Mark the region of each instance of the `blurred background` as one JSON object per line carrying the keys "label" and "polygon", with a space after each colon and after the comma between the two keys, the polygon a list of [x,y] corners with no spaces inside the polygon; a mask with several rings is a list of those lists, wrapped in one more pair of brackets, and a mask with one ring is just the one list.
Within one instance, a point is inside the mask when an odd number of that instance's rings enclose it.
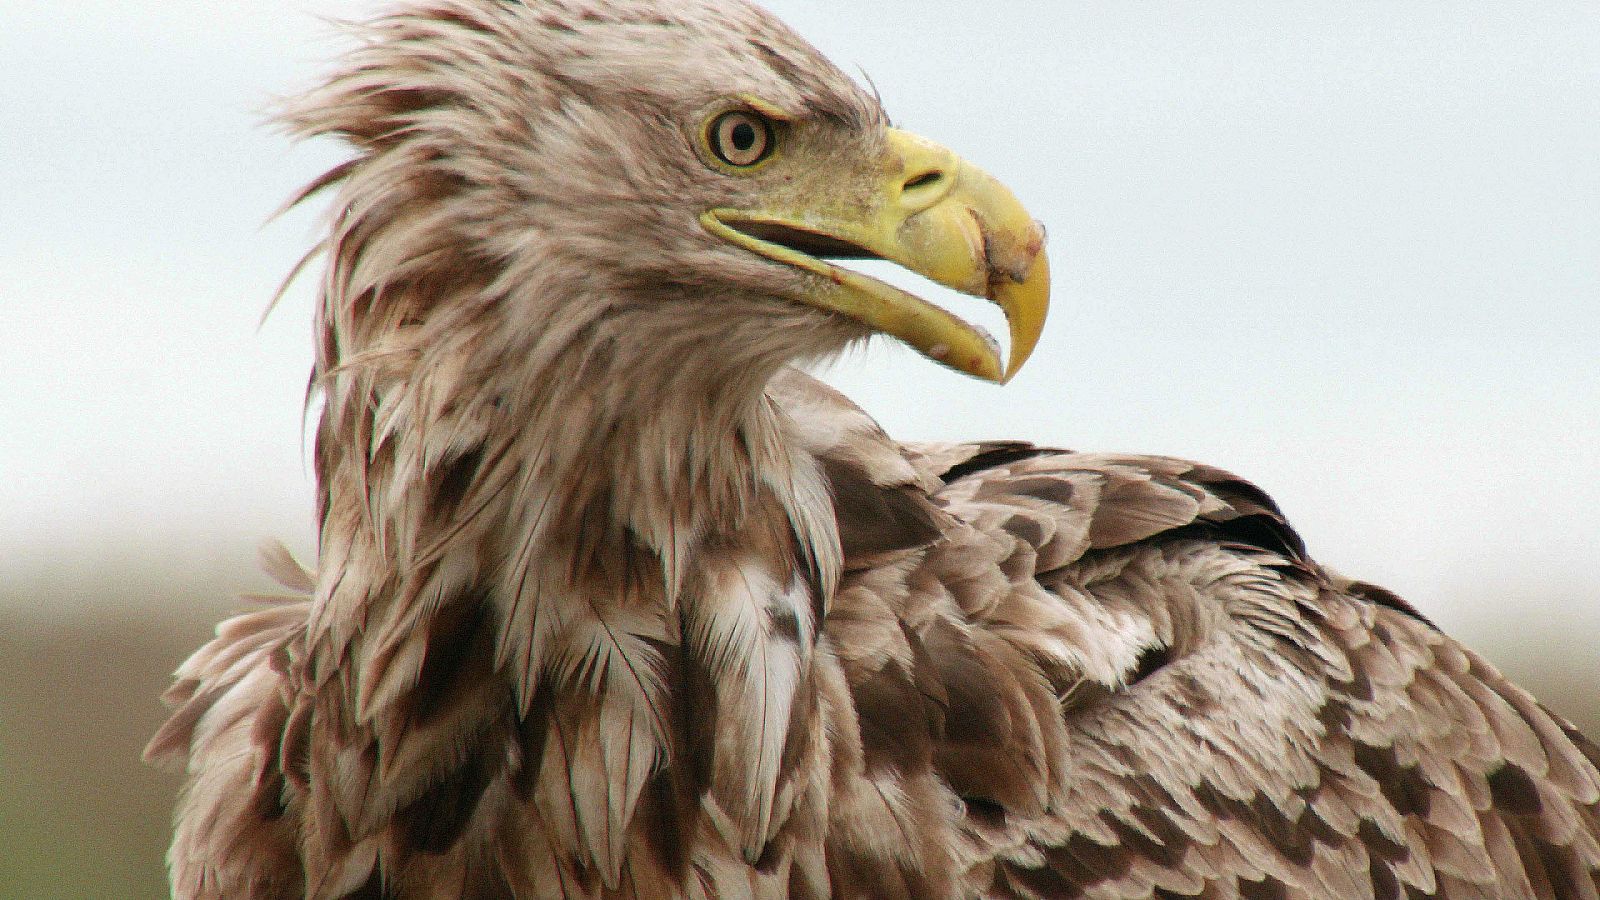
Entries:
{"label": "blurred background", "polygon": [[[769,5],[848,69],[870,75],[898,123],[948,144],[1005,180],[1050,227],[1057,284],[1054,314],[1035,360],[1004,390],[959,379],[896,347],[874,345],[825,375],[903,438],[1015,437],[1068,447],[1156,452],[1202,459],[1253,478],[1279,500],[1324,563],[1393,588],[1591,732],[1600,725],[1600,165],[1600,8],[1591,2],[1125,2],[774,0]],[[154,897],[164,893],[161,859],[176,778],[141,767],[138,749],[163,717],[157,698],[172,670],[244,592],[270,588],[252,561],[258,540],[272,536],[312,559],[311,487],[303,445],[302,396],[309,363],[310,286],[299,283],[262,325],[266,302],[315,233],[316,209],[266,221],[283,197],[340,158],[337,146],[292,144],[262,122],[272,98],[303,88],[343,42],[320,16],[362,17],[374,3],[168,0],[6,0],[0,12],[0,573],[0,897]]]}

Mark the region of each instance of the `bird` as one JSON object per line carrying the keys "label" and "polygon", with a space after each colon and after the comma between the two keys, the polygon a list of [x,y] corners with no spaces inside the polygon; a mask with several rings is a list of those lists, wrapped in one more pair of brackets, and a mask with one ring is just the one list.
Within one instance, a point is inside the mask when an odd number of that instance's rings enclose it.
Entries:
{"label": "bird", "polygon": [[[1051,290],[1045,232],[1008,188],[952,151],[892,125],[880,101],[764,9],[736,0],[409,0],[359,27],[357,45],[282,115],[295,134],[342,139],[349,157],[293,199],[330,198],[326,229],[302,266],[321,265],[315,323],[317,562],[304,569],[280,547],[264,553],[268,569],[292,591],[231,618],[178,670],[147,759],[185,771],[168,861],[175,898],[1593,898],[1600,895],[1600,749],[1395,594],[1320,566],[1268,494],[1226,470],[1168,457],[1067,451],[1018,441],[903,443],[804,369],[881,335],[968,376],[1003,384],[1029,358],[1042,331]],[[1001,307],[1010,347],[920,297],[850,268],[857,259],[881,259]]]}

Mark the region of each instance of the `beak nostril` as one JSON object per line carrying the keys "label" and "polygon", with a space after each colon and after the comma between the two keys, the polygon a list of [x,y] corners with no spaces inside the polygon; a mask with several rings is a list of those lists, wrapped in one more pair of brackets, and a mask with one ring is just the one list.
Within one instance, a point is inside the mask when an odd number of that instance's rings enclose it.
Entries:
{"label": "beak nostril", "polygon": [[944,172],[937,170],[932,170],[915,176],[907,180],[903,188],[904,192],[911,192],[923,188],[934,186],[940,183],[945,177]]}

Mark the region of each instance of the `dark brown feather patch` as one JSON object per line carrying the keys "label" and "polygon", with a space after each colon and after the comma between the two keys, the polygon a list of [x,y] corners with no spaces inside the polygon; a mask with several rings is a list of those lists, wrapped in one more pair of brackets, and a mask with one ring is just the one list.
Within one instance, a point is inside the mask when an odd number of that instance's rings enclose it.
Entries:
{"label": "dark brown feather patch", "polygon": [[843,554],[847,562],[883,553],[922,547],[936,540],[942,532],[942,523],[935,508],[924,493],[908,485],[880,486],[874,483],[869,474],[860,468],[836,457],[822,457],[821,463],[830,484]]}

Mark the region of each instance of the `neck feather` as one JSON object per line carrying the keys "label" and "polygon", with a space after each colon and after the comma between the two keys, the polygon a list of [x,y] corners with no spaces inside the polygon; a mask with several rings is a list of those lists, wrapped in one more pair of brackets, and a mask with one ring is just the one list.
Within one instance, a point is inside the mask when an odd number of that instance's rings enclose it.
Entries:
{"label": "neck feather", "polygon": [[[318,436],[317,467],[322,491],[323,557],[337,564],[368,556],[356,580],[375,582],[345,599],[325,597],[316,620],[338,646],[379,611],[397,627],[412,627],[456,592],[491,595],[502,611],[499,661],[527,636],[513,620],[527,597],[578,591],[643,595],[671,609],[685,587],[686,572],[705,547],[731,548],[764,531],[752,519],[778,519],[784,533],[770,538],[825,592],[836,582],[837,533],[828,511],[827,490],[813,458],[785,442],[783,415],[764,393],[767,383],[786,361],[775,333],[789,326],[781,310],[765,321],[758,309],[730,318],[721,298],[616,298],[577,291],[535,304],[471,293],[433,302],[401,296],[386,307],[328,302],[323,315],[322,373],[327,399]],[[461,278],[457,290],[486,287]],[[526,688],[538,679],[529,673],[518,681]]]}
{"label": "neck feather", "polygon": [[[652,813],[709,822],[734,850],[753,863],[782,827],[818,827],[815,808],[799,816],[786,778],[808,778],[821,757],[804,703],[823,606],[837,584],[841,553],[827,485],[816,458],[785,439],[786,421],[765,390],[785,361],[793,312],[688,295],[635,297],[575,289],[530,299],[481,292],[440,298],[402,294],[364,303],[325,299],[321,373],[327,397],[315,455],[322,496],[322,575],[310,623],[310,681],[331,686],[358,728],[371,730],[381,777],[363,815],[382,815],[465,763],[472,747],[517,735],[528,757],[546,762],[533,778],[535,800],[606,828],[555,826],[566,858],[589,862],[614,879],[643,787],[665,770],[683,785],[682,799]],[[474,283],[466,274],[426,280],[462,291]],[[601,794],[573,789],[578,782],[609,785]],[[604,735],[629,734],[624,755]],[[565,736],[548,744],[543,728]]]}

